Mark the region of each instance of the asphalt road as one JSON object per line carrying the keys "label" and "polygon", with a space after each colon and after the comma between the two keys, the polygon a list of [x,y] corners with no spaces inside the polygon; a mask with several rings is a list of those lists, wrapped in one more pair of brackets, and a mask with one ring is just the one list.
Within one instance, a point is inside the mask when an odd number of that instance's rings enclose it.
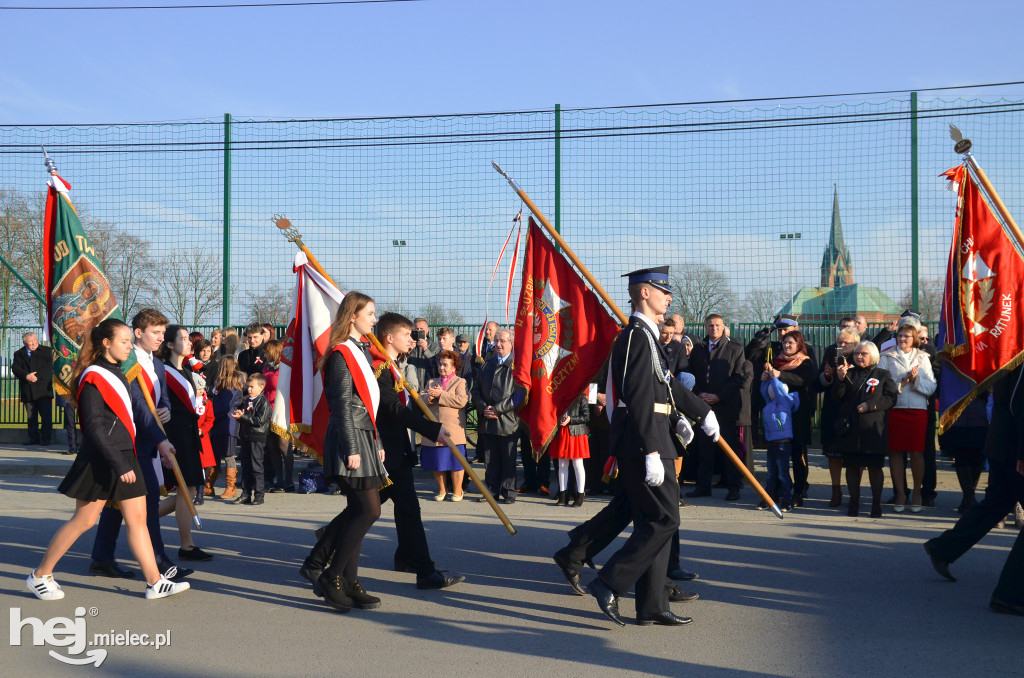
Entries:
{"label": "asphalt road", "polygon": [[[622,676],[1012,676],[1024,672],[1024,619],[993,614],[986,605],[1016,529],[995,530],[952,568],[961,581],[949,584],[933,571],[920,543],[955,523],[958,498],[947,470],[941,474],[939,507],[918,515],[886,513],[882,519],[853,518],[827,506],[827,474],[819,467],[812,470],[813,498],[782,521],[754,509],[755,493],[746,489],[739,504],[724,504],[721,491],[682,512],[684,564],[702,577],[686,587],[701,593],[700,601],[672,606],[695,621],[682,628],[612,626],[590,597],[574,597],[549,557],[566,542],[565,532],[600,509],[606,498],[591,499],[580,509],[554,508],[549,498],[526,497],[506,509],[520,533],[511,537],[485,504],[432,501],[432,482],[425,473],[416,476],[432,555],[439,566],[466,574],[467,582],[445,591],[417,591],[412,575],[390,571],[396,535],[389,504],[365,541],[360,577],[369,591],[384,598],[380,609],[337,614],[315,597],[297,570],[313,539],[312,531],[344,507],[341,496],[273,494],[262,507],[242,507],[210,500],[200,510],[206,527],[195,539],[215,560],[195,565],[191,591],[165,600],[144,601],[142,579],[114,580],[86,574],[94,531],[82,536],[55,572],[67,595],[61,602],[39,602],[24,589],[24,577],[38,562],[52,533],[72,512],[72,501],[54,491],[61,477],[41,474],[63,463],[58,455],[41,465],[38,454],[11,447],[0,456],[0,586],[3,610],[2,675],[40,677],[75,675],[154,676],[578,676],[611,670]],[[85,626],[84,639],[102,633],[162,634],[166,647],[32,645],[35,622],[42,637],[56,616]],[[76,660],[99,648],[108,650],[101,666],[69,666],[49,655],[50,650]],[[179,544],[172,518],[162,527],[168,547]],[[136,568],[125,543],[118,546],[121,564]],[[16,645],[11,642],[11,619],[22,622]],[[631,621],[633,602],[623,599],[622,614]]]}

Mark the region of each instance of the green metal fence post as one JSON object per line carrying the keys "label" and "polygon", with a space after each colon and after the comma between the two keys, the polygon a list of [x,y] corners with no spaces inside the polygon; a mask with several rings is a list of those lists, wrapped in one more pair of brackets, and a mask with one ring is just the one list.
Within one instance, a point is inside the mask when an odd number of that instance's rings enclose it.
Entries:
{"label": "green metal fence post", "polygon": [[560,226],[560,206],[561,190],[561,108],[560,104],[556,104],[554,122],[555,122],[554,173],[554,220],[553,224],[556,232],[561,233]]}
{"label": "green metal fence post", "polygon": [[231,187],[231,115],[227,112],[224,117],[224,133],[223,210],[223,232],[222,265],[223,274],[222,289],[222,326],[227,328],[230,324],[230,257]]}
{"label": "green metal fence post", "polygon": [[919,311],[919,209],[918,172],[918,93],[915,91],[910,93],[910,108],[911,152],[910,157],[911,189],[911,232],[912,286],[911,294],[913,310]]}

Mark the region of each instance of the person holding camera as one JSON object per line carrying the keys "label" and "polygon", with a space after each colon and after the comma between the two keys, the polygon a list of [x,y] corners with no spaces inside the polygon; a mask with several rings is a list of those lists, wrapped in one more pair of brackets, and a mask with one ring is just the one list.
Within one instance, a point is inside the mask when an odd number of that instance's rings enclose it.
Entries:
{"label": "person holding camera", "polygon": [[884,478],[883,467],[888,448],[886,433],[886,413],[897,401],[897,387],[888,371],[878,366],[879,356],[877,347],[872,341],[860,341],[853,350],[853,365],[843,362],[835,368],[834,380],[830,389],[830,396],[838,405],[838,416],[834,426],[836,434],[835,449],[843,455],[849,493],[848,516],[855,517],[859,515],[860,485],[864,467],[868,468],[873,501],[870,516],[874,518],[881,517],[881,497]]}
{"label": "person holding camera", "polygon": [[[843,454],[836,449],[836,423],[839,418],[838,402],[829,397],[825,397],[822,404],[820,419],[820,428],[822,451],[828,462],[832,491],[832,496],[828,506],[835,508],[842,504],[841,484],[842,480]],[[841,364],[849,368],[854,348],[861,340],[852,320],[844,326],[842,320],[836,342],[825,350],[823,362],[817,379],[813,384],[813,391],[818,394],[827,392],[836,379],[836,370]]]}
{"label": "person holding camera", "polygon": [[429,325],[426,319],[417,317],[414,321],[414,328],[412,332],[412,338],[415,342],[415,346],[409,354],[407,359],[408,363],[413,369],[415,373],[417,388],[427,382],[428,373],[431,368],[431,361],[441,350],[439,343],[430,341]]}

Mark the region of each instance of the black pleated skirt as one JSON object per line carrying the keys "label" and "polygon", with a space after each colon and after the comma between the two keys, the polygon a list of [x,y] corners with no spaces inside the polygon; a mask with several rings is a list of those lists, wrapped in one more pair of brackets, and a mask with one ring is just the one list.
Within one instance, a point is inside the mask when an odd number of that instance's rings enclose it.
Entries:
{"label": "black pleated skirt", "polygon": [[83,448],[77,456],[72,466],[59,486],[57,490],[69,497],[89,502],[102,499],[120,501],[146,495],[147,490],[140,463],[132,450],[119,451],[135,473],[136,479],[134,483],[124,483],[113,467],[97,452]]}

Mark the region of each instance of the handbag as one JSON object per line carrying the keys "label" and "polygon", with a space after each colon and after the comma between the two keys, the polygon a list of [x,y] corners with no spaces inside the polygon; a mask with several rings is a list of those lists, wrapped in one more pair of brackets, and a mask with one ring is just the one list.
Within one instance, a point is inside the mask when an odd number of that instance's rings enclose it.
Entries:
{"label": "handbag", "polygon": [[304,470],[299,473],[298,492],[303,494],[320,493],[326,491],[326,484],[322,470]]}

